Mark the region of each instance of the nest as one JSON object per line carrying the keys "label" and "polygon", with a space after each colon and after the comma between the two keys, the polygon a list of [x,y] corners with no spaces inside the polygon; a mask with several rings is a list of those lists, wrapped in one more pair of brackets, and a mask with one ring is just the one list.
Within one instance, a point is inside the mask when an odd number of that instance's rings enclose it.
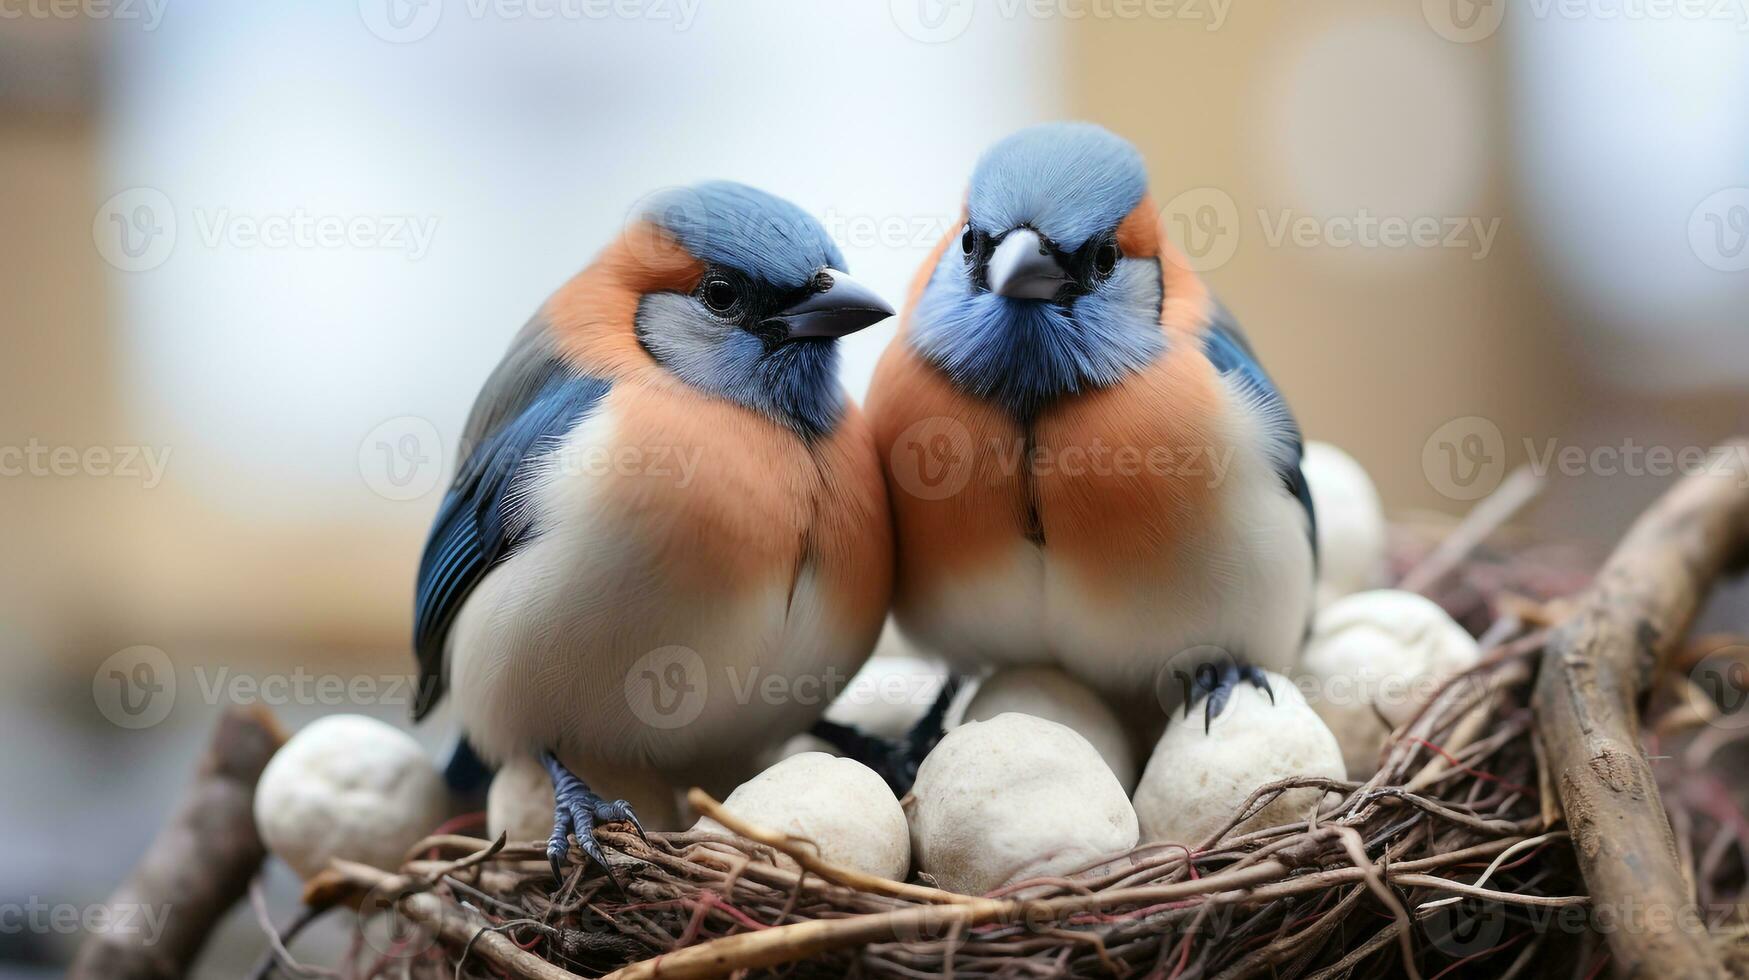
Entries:
{"label": "nest", "polygon": [[[1621,906],[1600,907],[1587,892],[1593,836],[1596,813],[1566,821],[1555,783],[1537,724],[1537,677],[1545,652],[1589,577],[1569,553],[1536,547],[1482,548],[1499,524],[1497,516],[1441,530],[1398,528],[1392,555],[1404,582],[1432,596],[1483,640],[1485,660],[1444,687],[1387,745],[1378,774],[1363,783],[1299,778],[1261,787],[1225,831],[1193,846],[1148,844],[1070,875],[1020,882],[983,897],[938,891],[926,877],[894,883],[823,864],[804,842],[745,825],[696,790],[691,801],[737,834],[655,833],[646,842],[614,825],[597,832],[612,854],[611,877],[573,851],[567,877],[556,887],[540,847],[443,834],[422,842],[398,874],[341,863],[311,882],[305,899],[316,909],[345,904],[360,910],[357,940],[336,975],[351,978],[503,978],[748,976],[837,977],[1329,977],[1596,976],[1636,941]],[[1737,745],[1733,732],[1706,724],[1709,708],[1682,671],[1718,645],[1691,643],[1666,656],[1642,717],[1681,867],[1699,910],[1735,909],[1749,880],[1749,827],[1720,763]],[[1233,828],[1284,790],[1309,786],[1328,790],[1325,806],[1308,822],[1238,835]],[[1702,922],[1712,955],[1741,936],[1734,919]]]}

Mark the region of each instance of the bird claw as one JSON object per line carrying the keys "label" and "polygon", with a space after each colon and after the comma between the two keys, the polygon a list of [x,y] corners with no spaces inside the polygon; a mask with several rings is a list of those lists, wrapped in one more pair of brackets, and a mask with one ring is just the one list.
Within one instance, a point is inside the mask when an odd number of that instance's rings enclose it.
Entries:
{"label": "bird claw", "polygon": [[597,807],[595,813],[596,819],[603,822],[622,822],[629,823],[638,837],[648,845],[648,837],[630,804],[624,800],[602,801]]}
{"label": "bird claw", "polygon": [[[1213,720],[1221,715],[1230,700],[1233,690],[1242,682],[1248,682],[1268,695],[1271,704],[1275,704],[1275,696],[1267,676],[1262,670],[1253,666],[1229,661],[1219,665],[1209,665],[1207,670],[1198,670],[1195,681],[1195,691],[1205,696],[1204,707],[1205,735],[1211,728]],[[1188,713],[1195,699],[1194,695],[1186,701],[1184,712]]]}
{"label": "bird claw", "polygon": [[556,882],[562,882],[564,865],[569,853],[570,842],[573,838],[586,858],[601,867],[624,894],[624,887],[607,859],[605,851],[595,837],[594,830],[598,823],[628,822],[647,844],[648,839],[630,804],[623,800],[606,801],[596,794],[579,778],[570,772],[548,751],[540,759],[553,779],[555,798],[554,828],[547,844],[547,856]]}

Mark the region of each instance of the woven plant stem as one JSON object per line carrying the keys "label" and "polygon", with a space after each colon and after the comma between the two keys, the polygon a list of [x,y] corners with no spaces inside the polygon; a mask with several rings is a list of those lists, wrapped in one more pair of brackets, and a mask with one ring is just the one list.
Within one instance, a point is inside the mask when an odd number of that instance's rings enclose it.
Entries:
{"label": "woven plant stem", "polygon": [[327,873],[338,876],[364,893],[396,897],[397,906],[406,917],[430,930],[440,941],[464,949],[517,980],[584,980],[576,974],[549,963],[519,947],[515,942],[496,931],[476,912],[427,892],[414,889],[408,879],[358,863],[335,860]]}
{"label": "woven plant stem", "polygon": [[[1638,702],[1649,687],[1659,664],[1685,636],[1698,607],[1726,565],[1749,544],[1749,470],[1743,463],[1744,444],[1732,443],[1712,459],[1722,461],[1684,479],[1637,519],[1565,622],[1548,637],[1535,694],[1538,737],[1570,827],[1581,869],[1595,908],[1622,916],[1622,927],[1608,930],[1612,968],[1618,976],[1721,978],[1728,975],[1698,918],[1691,915],[1693,901],[1651,767],[1641,746]],[[1625,917],[1635,910],[1642,916],[1636,928]]]}

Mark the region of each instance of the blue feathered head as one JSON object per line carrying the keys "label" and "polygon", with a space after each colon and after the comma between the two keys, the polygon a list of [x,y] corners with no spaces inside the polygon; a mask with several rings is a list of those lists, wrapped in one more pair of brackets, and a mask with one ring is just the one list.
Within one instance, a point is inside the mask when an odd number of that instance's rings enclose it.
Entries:
{"label": "blue feathered head", "polygon": [[845,269],[845,263],[840,250],[817,220],[792,202],[744,184],[727,181],[713,181],[672,189],[652,196],[643,216],[672,234],[689,253],[705,262],[745,271],[776,287],[794,289],[807,285],[822,268]]}
{"label": "blue feathered head", "polygon": [[1026,418],[1060,395],[1111,384],[1158,358],[1166,343],[1160,326],[1161,274],[1157,256],[1125,256],[1117,229],[1144,200],[1148,186],[1141,156],[1128,141],[1089,123],[1055,123],[1028,128],[995,144],[977,163],[967,197],[967,221],[956,246],[945,251],[914,313],[909,342],[965,390],[996,401],[1018,416]]}
{"label": "blue feathered head", "polygon": [[841,252],[817,220],[791,202],[744,184],[716,180],[655,195],[640,216],[668,232],[705,269],[692,293],[658,292],[643,296],[636,319],[637,338],[651,356],[687,384],[768,415],[811,436],[831,430],[842,410],[843,396],[837,380],[836,338],[892,316],[892,308],[873,292],[850,278]]}

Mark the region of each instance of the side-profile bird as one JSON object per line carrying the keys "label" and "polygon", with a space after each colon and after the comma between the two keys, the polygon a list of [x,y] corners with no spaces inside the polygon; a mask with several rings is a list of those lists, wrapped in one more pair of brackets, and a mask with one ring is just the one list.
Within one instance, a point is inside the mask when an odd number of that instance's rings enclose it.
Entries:
{"label": "side-profile bird", "polygon": [[1055,664],[1121,704],[1158,701],[1167,710],[1206,697],[1205,720],[1219,714],[1234,684],[1244,679],[1267,688],[1258,667],[1282,672],[1295,662],[1313,609],[1314,547],[1311,500],[1300,469],[1301,437],[1293,417],[1234,321],[1170,242],[1149,195],[1143,161],[1131,144],[1094,124],[1064,123],[1030,127],[993,145],[976,165],[965,201],[964,224],[946,237],[915,279],[899,333],[879,363],[866,405],[888,475],[897,535],[896,618],[920,646],[967,666]]}
{"label": "side-profile bird", "polygon": [[537,757],[553,779],[557,812],[547,854],[558,874],[572,833],[587,856],[606,865],[591,828],[599,821],[636,821],[630,799],[652,820],[673,819],[673,786],[701,772],[744,770],[762,748],[806,729],[825,708],[817,683],[854,674],[874,647],[890,600],[892,547],[888,505],[870,431],[838,382],[836,339],[892,315],[891,307],[847,275],[839,250],[816,221],[793,204],[741,184],[713,182],[656,195],[606,250],[541,306],[485,383],[465,426],[463,458],[429,535],[417,575],[415,645],[422,681],[414,718],[424,717],[448,690],[468,742],[489,765]]}

